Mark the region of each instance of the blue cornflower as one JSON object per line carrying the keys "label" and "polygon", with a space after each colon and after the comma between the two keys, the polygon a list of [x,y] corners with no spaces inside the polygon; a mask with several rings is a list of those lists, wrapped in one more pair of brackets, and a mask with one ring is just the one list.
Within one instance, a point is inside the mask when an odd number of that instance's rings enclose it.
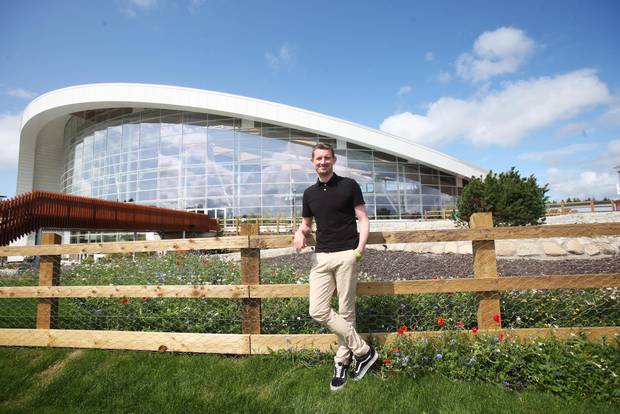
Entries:
{"label": "blue cornflower", "polygon": [[505,380],[501,383],[505,386],[508,387],[510,386],[510,385],[509,381]]}
{"label": "blue cornflower", "polygon": [[403,363],[405,363],[405,364],[410,362],[410,358],[408,357],[404,357],[399,360]]}
{"label": "blue cornflower", "polygon": [[443,359],[443,354],[440,353],[436,355],[436,359]]}
{"label": "blue cornflower", "polygon": [[476,362],[476,357],[474,356],[475,357],[471,357],[466,364],[468,365],[473,363]]}

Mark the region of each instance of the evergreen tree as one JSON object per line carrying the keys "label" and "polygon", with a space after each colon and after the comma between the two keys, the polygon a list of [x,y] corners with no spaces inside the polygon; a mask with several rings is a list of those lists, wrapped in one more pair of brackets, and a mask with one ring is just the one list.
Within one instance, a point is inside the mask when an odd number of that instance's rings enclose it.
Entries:
{"label": "evergreen tree", "polygon": [[536,179],[533,175],[524,179],[513,166],[509,171],[498,174],[490,171],[484,179],[473,177],[465,187],[457,205],[458,211],[457,221],[461,223],[468,223],[471,215],[476,212],[493,212],[494,226],[512,226],[535,225],[544,223],[546,210],[545,203],[549,200],[545,194],[549,191],[547,183],[542,187],[538,186]]}

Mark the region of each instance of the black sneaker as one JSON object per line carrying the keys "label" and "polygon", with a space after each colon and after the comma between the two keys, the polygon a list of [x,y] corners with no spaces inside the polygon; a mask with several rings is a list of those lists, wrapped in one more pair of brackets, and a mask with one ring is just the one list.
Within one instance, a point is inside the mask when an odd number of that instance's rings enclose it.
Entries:
{"label": "black sneaker", "polygon": [[347,379],[347,373],[349,366],[339,362],[339,363],[335,364],[334,369],[334,373],[331,382],[330,387],[332,391],[337,391],[341,389],[345,386]]}
{"label": "black sneaker", "polygon": [[378,355],[372,347],[371,347],[365,355],[361,356],[354,356],[355,362],[355,367],[352,373],[352,379],[356,381],[361,380],[369,369],[376,361],[378,359]]}

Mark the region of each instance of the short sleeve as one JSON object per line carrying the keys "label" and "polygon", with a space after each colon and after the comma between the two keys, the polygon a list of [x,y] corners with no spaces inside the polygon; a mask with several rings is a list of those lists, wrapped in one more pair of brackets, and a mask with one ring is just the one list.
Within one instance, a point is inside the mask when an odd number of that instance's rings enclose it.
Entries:
{"label": "short sleeve", "polygon": [[310,208],[308,200],[309,196],[308,197],[308,192],[307,190],[303,192],[302,212],[302,217],[306,217],[306,218],[314,216]]}
{"label": "short sleeve", "polygon": [[361,189],[358,183],[354,180],[352,180],[354,189],[353,190],[353,206],[356,207],[360,205],[364,205],[365,203]]}

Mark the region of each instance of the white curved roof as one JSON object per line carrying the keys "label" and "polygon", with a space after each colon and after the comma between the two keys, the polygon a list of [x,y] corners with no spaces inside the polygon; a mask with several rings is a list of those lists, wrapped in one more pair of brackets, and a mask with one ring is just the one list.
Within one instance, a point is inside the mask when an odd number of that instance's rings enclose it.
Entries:
{"label": "white curved roof", "polygon": [[[23,112],[21,133],[17,192],[30,191],[42,172],[38,166],[35,175],[35,151],[38,165],[42,145],[50,150],[62,148],[64,124],[57,121],[72,113],[85,110],[120,107],[156,108],[221,114],[275,124],[313,132],[393,154],[412,162],[418,161],[464,177],[484,175],[486,171],[445,154],[382,131],[314,112],[272,102],[224,93],[190,88],[160,85],[122,83],[80,85],[51,91],[34,99]],[[48,158],[48,162],[62,164],[62,153],[60,159]]]}

